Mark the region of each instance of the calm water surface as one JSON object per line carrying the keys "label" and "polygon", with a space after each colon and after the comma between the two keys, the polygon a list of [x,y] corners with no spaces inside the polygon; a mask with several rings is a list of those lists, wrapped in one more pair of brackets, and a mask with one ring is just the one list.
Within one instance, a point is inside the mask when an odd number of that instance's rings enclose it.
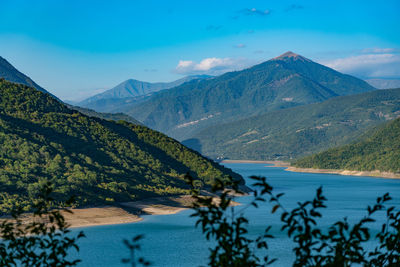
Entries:
{"label": "calm water surface", "polygon": [[[121,259],[128,256],[128,251],[124,246],[121,240],[130,238],[138,234],[144,234],[145,238],[142,242],[142,249],[139,254],[152,262],[152,266],[172,266],[189,267],[207,264],[208,248],[209,244],[203,237],[199,229],[194,228],[194,219],[189,217],[191,210],[186,210],[174,215],[144,216],[144,220],[138,223],[107,226],[98,226],[79,229],[84,231],[87,237],[79,241],[80,251],[78,257],[84,261],[78,266],[127,266],[121,263]],[[276,189],[275,193],[282,192],[286,193],[281,202],[288,208],[294,207],[298,201],[312,199],[318,186],[323,186],[324,194],[328,199],[327,205],[328,209],[323,212],[323,218],[319,225],[322,227],[347,216],[350,221],[360,218],[364,215],[366,206],[374,203],[377,197],[389,192],[393,198],[390,204],[400,208],[400,180],[327,174],[318,174],[287,172],[284,168],[268,167],[264,164],[242,164],[236,163],[224,165],[243,175],[248,181],[248,176],[258,175],[267,177],[271,185]],[[291,260],[291,250],[290,243],[286,237],[278,231],[280,225],[277,216],[269,214],[270,206],[262,206],[258,208],[246,208],[245,213],[250,220],[250,234],[255,236],[263,232],[267,224],[273,226],[273,233],[276,238],[270,241],[269,255],[279,259],[276,266],[290,266]],[[250,201],[250,197],[241,197],[236,200],[244,205],[235,208],[242,210],[246,203]],[[378,231],[378,225],[371,225],[373,231]],[[383,217],[378,216],[377,220],[383,221]]]}

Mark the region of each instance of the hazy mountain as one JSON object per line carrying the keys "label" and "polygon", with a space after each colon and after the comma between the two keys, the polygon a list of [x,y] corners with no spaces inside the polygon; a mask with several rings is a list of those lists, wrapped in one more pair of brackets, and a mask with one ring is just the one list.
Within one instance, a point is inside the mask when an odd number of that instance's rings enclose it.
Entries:
{"label": "hazy mountain", "polygon": [[372,136],[368,137],[357,143],[330,149],[324,152],[298,160],[294,165],[300,167],[309,168],[332,169],[339,169],[365,171],[372,171],[376,170],[400,173],[400,118],[386,124],[375,132]]}
{"label": "hazy mountain", "polygon": [[335,97],[324,102],[306,105],[272,112],[229,123],[211,126],[194,135],[191,139],[182,142],[199,151],[205,155],[213,158],[248,159],[260,160],[273,159],[289,159],[312,154],[332,147],[353,142],[368,130],[384,122],[400,116],[400,88],[374,91],[356,95]]}
{"label": "hazy mountain", "polygon": [[231,121],[269,111],[282,109],[305,104],[320,102],[339,95],[349,95],[376,89],[365,82],[352,76],[343,74],[291,52],[288,52],[280,56],[250,68],[240,71],[226,73],[220,76],[208,79],[190,81],[174,88],[160,92],[150,97],[141,103],[132,106],[126,105],[119,110],[135,117],[149,127],[162,131],[179,140],[187,139],[195,131],[213,124]]}
{"label": "hazy mountain", "polygon": [[376,88],[381,89],[385,89],[400,88],[400,79],[367,79],[366,82],[368,82],[368,83]]}
{"label": "hazy mountain", "polygon": [[215,179],[229,179],[229,176],[242,180],[241,176],[187,148],[173,139],[146,127],[125,122],[115,122],[87,116],[69,108],[52,97],[33,88],[0,79],[0,172],[1,182],[0,213],[4,213],[17,204],[27,209],[35,199],[41,184],[50,181],[54,186],[56,200],[64,200],[74,195],[79,206],[112,204],[121,201],[130,201],[152,196],[171,195],[188,193],[188,186],[184,180],[184,175],[189,172],[204,185],[210,184]]}
{"label": "hazy mountain", "polygon": [[91,117],[95,117],[107,120],[120,121],[122,120],[130,123],[140,125],[144,125],[138,121],[130,116],[126,114],[122,113],[107,113],[97,112],[93,110],[86,108],[71,105],[67,104],[67,107],[74,110],[79,111],[79,112]]}
{"label": "hazy mountain", "polygon": [[138,97],[144,96],[162,90],[167,89],[178,86],[186,82],[190,81],[194,79],[203,79],[211,77],[207,75],[194,75],[192,76],[188,76],[169,83],[152,83],[140,81],[132,79],[127,80],[121,83],[113,88],[101,93],[86,99],[82,101],[77,104],[79,106],[91,108],[97,111],[106,112],[114,110],[118,110],[120,104],[126,101],[132,102]]}
{"label": "hazy mountain", "polygon": [[0,78],[3,78],[8,81],[22,84],[35,88],[40,91],[51,95],[55,98],[55,96],[51,94],[43,88],[37,84],[30,78],[24,74],[19,71],[8,62],[7,60],[0,56]]}

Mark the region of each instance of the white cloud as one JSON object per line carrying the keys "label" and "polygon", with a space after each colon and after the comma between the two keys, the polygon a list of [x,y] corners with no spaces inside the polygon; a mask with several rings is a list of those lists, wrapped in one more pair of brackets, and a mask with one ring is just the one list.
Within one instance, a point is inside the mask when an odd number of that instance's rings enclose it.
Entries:
{"label": "white cloud", "polygon": [[249,65],[248,61],[244,59],[220,58],[213,57],[211,58],[206,58],[197,63],[193,61],[189,60],[180,60],[178,64],[175,69],[175,72],[182,74],[208,74],[217,75],[226,72],[241,69]]}
{"label": "white cloud", "polygon": [[389,51],[389,49],[374,48],[374,53],[364,54],[331,60],[333,61],[321,62],[325,65],[341,72],[342,72],[358,76],[364,78],[389,78],[400,77],[400,55],[393,53],[384,53],[384,51]]}
{"label": "white cloud", "polygon": [[193,66],[195,63],[192,61],[188,61],[180,60],[178,64],[177,68],[187,68]]}

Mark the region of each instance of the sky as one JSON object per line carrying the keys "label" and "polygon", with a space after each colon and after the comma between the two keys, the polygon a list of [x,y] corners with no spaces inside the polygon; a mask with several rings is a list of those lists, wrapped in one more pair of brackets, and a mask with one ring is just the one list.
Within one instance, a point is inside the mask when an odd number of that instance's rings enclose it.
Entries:
{"label": "sky", "polygon": [[278,1],[266,0],[261,1],[243,0],[185,0],[181,1],[129,0],[98,1],[85,0],[0,0],[0,54],[19,70],[50,92],[64,100],[80,100],[113,87],[127,79],[134,79],[151,82],[172,81],[187,75],[198,74],[218,75],[228,71],[239,70],[291,51],[338,70],[364,79],[371,78],[400,79],[400,0],[331,1],[283,0]]}

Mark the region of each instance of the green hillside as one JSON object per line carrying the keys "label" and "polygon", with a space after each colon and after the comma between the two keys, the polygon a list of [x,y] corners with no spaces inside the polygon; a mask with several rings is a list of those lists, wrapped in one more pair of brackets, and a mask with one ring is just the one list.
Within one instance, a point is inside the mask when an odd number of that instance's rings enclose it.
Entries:
{"label": "green hillside", "polygon": [[68,107],[69,108],[77,111],[91,117],[95,117],[107,120],[119,121],[122,120],[133,124],[144,125],[138,121],[130,116],[126,114],[122,113],[109,113],[97,112],[91,109],[80,107],[79,106],[67,105]]}
{"label": "green hillside", "polygon": [[347,144],[352,142],[369,129],[400,115],[400,89],[390,89],[375,91],[356,95],[336,97],[321,103],[312,104],[288,109],[270,112],[265,114],[244,119],[236,122],[212,126],[197,133],[183,143],[199,151],[203,154],[213,158],[248,159],[258,160],[277,159],[282,159],[286,160],[312,154],[336,146]]}
{"label": "green hillside", "polygon": [[307,157],[301,159],[294,163],[295,166],[305,168],[338,169],[368,171],[372,171],[376,170],[389,172],[400,173],[400,117],[382,127],[371,136],[357,143],[335,148]]}
{"label": "green hillside", "polygon": [[191,172],[193,176],[204,184],[208,184],[215,178],[228,179],[229,175],[237,179],[242,179],[239,175],[203,157],[163,134],[154,131],[146,127],[125,122],[115,122],[87,116],[79,112],[72,110],[49,95],[23,85],[11,83],[0,79],[0,212],[4,213],[14,206],[22,204],[27,210],[38,193],[38,188],[48,180],[54,184],[58,200],[63,200],[72,195],[77,196],[77,206],[112,204],[113,202],[128,201],[153,196],[187,193],[187,188],[182,176],[187,172]]}
{"label": "green hillside", "polygon": [[348,75],[343,74],[293,53],[289,52],[281,56],[244,70],[224,74],[214,78],[192,81],[177,87],[157,93],[141,103],[132,106],[126,105],[122,106],[120,111],[132,116],[151,128],[162,131],[179,140],[185,140],[196,131],[215,124],[224,123],[267,112],[307,104],[321,102],[339,95],[349,95],[373,90],[375,89],[364,81]]}

